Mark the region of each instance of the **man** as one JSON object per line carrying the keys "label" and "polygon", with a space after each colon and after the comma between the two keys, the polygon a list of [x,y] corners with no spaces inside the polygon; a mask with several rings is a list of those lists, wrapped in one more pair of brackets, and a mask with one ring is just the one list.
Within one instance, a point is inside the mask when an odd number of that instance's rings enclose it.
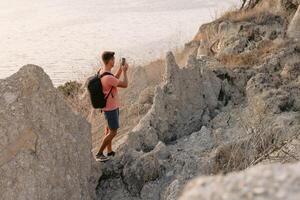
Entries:
{"label": "man", "polygon": [[[126,62],[123,66],[121,65],[115,75],[108,75],[101,77],[101,81],[104,94],[107,96],[107,100],[106,107],[102,109],[104,113],[105,118],[107,122],[107,126],[105,129],[105,136],[100,147],[99,151],[96,156],[96,160],[103,162],[108,161],[110,156],[114,156],[115,152],[112,149],[112,140],[116,135],[119,128],[119,106],[118,87],[123,88],[127,88],[128,84],[127,72],[128,68],[128,64]],[[114,52],[104,52],[102,55],[102,60],[105,66],[100,70],[100,74],[107,72],[112,73],[112,68],[114,67],[115,61]],[[106,147],[107,149],[107,157],[103,153]],[[121,80],[119,79],[123,73],[123,79]]]}

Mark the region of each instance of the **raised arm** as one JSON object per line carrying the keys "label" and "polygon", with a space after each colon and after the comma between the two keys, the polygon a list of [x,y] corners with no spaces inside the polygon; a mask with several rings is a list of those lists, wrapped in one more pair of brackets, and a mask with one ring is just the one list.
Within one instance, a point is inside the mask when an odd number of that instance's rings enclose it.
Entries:
{"label": "raised arm", "polygon": [[118,79],[119,79],[122,73],[122,67],[120,66],[118,70],[115,74],[114,76]]}
{"label": "raised arm", "polygon": [[127,75],[128,65],[127,63],[122,67],[123,75],[123,80],[120,80],[118,86],[119,87],[123,88],[127,88],[128,86],[128,79]]}

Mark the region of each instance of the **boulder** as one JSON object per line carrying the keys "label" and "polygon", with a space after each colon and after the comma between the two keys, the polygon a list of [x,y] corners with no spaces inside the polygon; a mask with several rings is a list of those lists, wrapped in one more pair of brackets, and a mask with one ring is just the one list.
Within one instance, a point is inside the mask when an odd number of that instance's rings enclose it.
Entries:
{"label": "boulder", "polygon": [[157,158],[157,157],[150,153],[147,153],[137,159],[131,163],[126,164],[123,170],[123,174],[122,177],[127,189],[129,190],[131,194],[136,195],[138,196],[144,184],[150,181],[154,181],[156,179],[161,175],[162,171],[162,169]]}
{"label": "boulder", "polygon": [[79,114],[74,114],[55,88],[54,88],[50,79],[40,67],[33,65],[26,65],[13,75],[4,80],[0,80],[0,181],[0,187],[1,199],[10,200],[20,200],[29,199],[33,200],[44,199],[72,199],[85,200],[94,199],[95,185],[100,174],[94,174],[94,167],[96,167],[91,154],[91,144],[90,125]]}
{"label": "boulder", "polygon": [[183,200],[224,200],[226,199],[237,200],[241,199],[246,200],[258,200],[262,199],[267,200],[279,200],[283,199],[288,200],[295,200],[299,199],[300,193],[299,187],[300,173],[299,171],[300,163],[296,164],[284,165],[279,164],[263,166],[263,165],[254,167],[242,172],[234,173],[223,176],[222,175],[210,177],[200,177],[188,183],[184,190],[182,196],[178,199]]}
{"label": "boulder", "polygon": [[134,148],[137,150],[142,150],[147,152],[152,150],[155,147],[159,140],[155,129],[149,125],[147,129],[143,123],[140,122],[132,131],[129,135],[128,142],[130,147]]}

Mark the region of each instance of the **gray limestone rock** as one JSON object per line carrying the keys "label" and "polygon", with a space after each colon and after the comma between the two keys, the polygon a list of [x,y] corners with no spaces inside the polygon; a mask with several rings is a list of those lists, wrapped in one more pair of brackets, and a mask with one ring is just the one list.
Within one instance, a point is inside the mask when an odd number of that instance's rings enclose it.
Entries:
{"label": "gray limestone rock", "polygon": [[234,200],[262,200],[260,199],[269,200],[298,200],[300,195],[299,185],[300,175],[299,170],[300,164],[286,165],[282,165],[278,164],[274,165],[259,166],[253,167],[242,172],[232,173],[225,176],[200,177],[190,182],[184,190],[182,196],[178,199],[183,200],[223,200],[227,199]]}
{"label": "gray limestone rock", "polygon": [[287,34],[289,37],[297,39],[300,39],[300,5],[299,5],[297,10],[288,27]]}
{"label": "gray limestone rock", "polygon": [[125,184],[127,189],[129,190],[131,194],[134,194],[138,196],[144,184],[150,181],[152,181],[156,179],[161,175],[162,171],[162,169],[158,161],[157,157],[150,153],[148,153],[138,158],[134,161],[124,166],[123,173],[123,180]]}
{"label": "gray limestone rock", "polygon": [[0,187],[1,199],[10,200],[22,200],[29,199],[33,200],[46,199],[93,199],[98,178],[101,174],[94,173],[97,168],[93,160],[91,153],[91,144],[90,125],[80,115],[74,114],[53,86],[50,79],[40,67],[32,65],[26,65],[13,75],[6,79],[0,81],[0,178]]}

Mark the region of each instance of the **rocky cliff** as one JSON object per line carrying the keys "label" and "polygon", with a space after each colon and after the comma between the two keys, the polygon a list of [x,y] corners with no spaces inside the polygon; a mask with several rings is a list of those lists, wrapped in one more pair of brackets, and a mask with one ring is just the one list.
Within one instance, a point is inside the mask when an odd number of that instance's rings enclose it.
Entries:
{"label": "rocky cliff", "polygon": [[1,199],[10,200],[18,200],[29,199],[33,200],[48,199],[93,199],[95,194],[95,185],[100,174],[95,165],[91,153],[91,144],[90,125],[79,114],[74,114],[56,89],[54,88],[50,79],[40,67],[32,65],[26,65],[20,69],[17,73],[4,80],[0,80],[0,178],[0,187]]}
{"label": "rocky cliff", "polygon": [[[109,161],[101,165],[101,172],[95,164],[90,151],[92,147],[89,124],[77,113],[79,112],[95,125],[100,113],[91,110],[84,89],[77,98],[67,101],[76,112],[73,113],[41,68],[31,65],[24,66],[19,72],[4,80],[0,80],[0,191],[4,199],[90,199],[95,198],[101,200],[132,200],[217,199],[298,199],[299,194],[298,173],[299,164],[277,164],[297,162],[300,160],[300,85],[299,0],[265,0],[244,9],[229,12],[213,22],[202,25],[194,39],[186,45],[184,58],[188,57],[186,64],[180,65],[171,52],[166,55],[164,70],[159,66],[152,71],[147,68],[135,68],[132,76],[137,77],[131,87],[121,95],[127,99],[122,110],[123,134],[117,138],[117,155]],[[99,124],[91,132],[99,134]],[[99,136],[92,145],[96,148],[99,141]]]}
{"label": "rocky cliff", "polygon": [[[296,34],[299,28],[296,24],[299,13],[299,1],[261,1],[262,3],[250,9],[228,13],[216,21],[202,26],[194,40],[186,46],[186,52],[192,52],[186,65],[182,66],[178,65],[172,53],[168,53],[166,60],[166,68],[163,82],[155,90],[153,104],[151,108],[130,133],[124,143],[119,147],[117,158],[103,165],[103,174],[100,179],[97,191],[98,199],[178,199],[185,184],[197,175],[208,175],[243,170],[259,163],[279,162],[294,162],[299,160],[299,149],[293,144],[299,144],[300,116],[300,106],[299,102],[300,94],[300,64],[300,45]],[[201,184],[195,184],[186,188],[182,198],[187,200],[191,197],[200,198],[198,191],[194,196],[195,190],[208,190],[202,199],[211,199],[212,195],[219,192],[214,190],[217,184],[220,184],[232,199],[239,199],[244,193],[235,193],[230,188],[226,189],[227,180],[233,179],[232,186],[242,184],[242,178],[236,178],[231,174],[218,183],[218,178],[199,178]],[[249,179],[249,199],[260,199],[250,195],[256,192],[255,179]],[[262,168],[255,168],[244,172],[239,177],[243,177],[257,173]],[[262,169],[271,171],[270,176],[276,176],[278,169],[273,165]],[[283,196],[294,200],[297,196],[297,192],[288,194],[287,189]],[[262,190],[267,192],[274,189],[272,185],[266,185]],[[278,193],[270,194],[265,199],[274,199]],[[216,194],[216,199],[225,199],[220,191],[220,195]],[[262,178],[260,183],[266,183],[271,180]],[[288,169],[297,167],[281,166]],[[289,176],[282,178],[286,181]]]}

